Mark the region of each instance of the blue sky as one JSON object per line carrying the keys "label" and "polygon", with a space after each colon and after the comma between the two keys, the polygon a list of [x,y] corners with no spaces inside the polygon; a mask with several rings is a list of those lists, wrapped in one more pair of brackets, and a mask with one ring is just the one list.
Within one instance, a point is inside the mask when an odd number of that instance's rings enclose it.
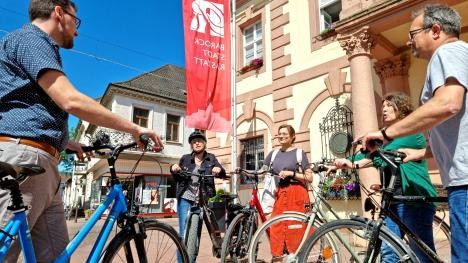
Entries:
{"label": "blue sky", "polygon": [[[89,96],[94,98],[102,96],[109,83],[124,81],[167,64],[172,64],[184,67],[183,29],[182,22],[182,0],[94,0],[74,0],[78,7],[77,15],[82,21],[73,50],[61,49],[64,69],[66,74],[77,89]],[[0,5],[0,38],[8,32],[13,31],[28,22],[28,8],[29,0],[1,0]],[[79,119],[71,115],[69,123],[69,127],[75,127]]]}

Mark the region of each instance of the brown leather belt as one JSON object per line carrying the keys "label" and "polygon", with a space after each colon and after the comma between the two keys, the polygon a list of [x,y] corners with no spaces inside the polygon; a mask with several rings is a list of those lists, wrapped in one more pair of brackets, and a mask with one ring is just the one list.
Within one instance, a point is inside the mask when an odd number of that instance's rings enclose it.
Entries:
{"label": "brown leather belt", "polygon": [[0,142],[12,142],[16,143],[33,147],[42,150],[46,152],[58,160],[60,159],[60,152],[54,147],[46,143],[36,141],[28,139],[16,138],[11,137],[7,136],[0,136]]}

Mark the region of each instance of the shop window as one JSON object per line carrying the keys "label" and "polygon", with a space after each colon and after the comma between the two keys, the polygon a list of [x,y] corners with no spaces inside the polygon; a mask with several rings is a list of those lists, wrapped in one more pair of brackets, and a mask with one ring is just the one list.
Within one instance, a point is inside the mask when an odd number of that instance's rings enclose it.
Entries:
{"label": "shop window", "polygon": [[133,113],[133,117],[132,121],[136,124],[142,127],[148,127],[148,124],[149,110],[140,108],[134,107]]}
{"label": "shop window", "polygon": [[253,25],[244,29],[243,34],[243,48],[244,60],[243,65],[249,65],[253,59],[261,59],[263,56],[262,28],[262,23],[259,21]]}
{"label": "shop window", "polygon": [[167,197],[167,188],[174,186],[168,185],[166,177],[158,176],[139,176],[135,178],[134,186],[135,185],[133,196],[134,200],[134,203],[140,206],[140,212],[144,214],[158,213],[162,213],[164,208],[163,203]]}
{"label": "shop window", "polygon": [[180,116],[173,115],[167,114],[166,129],[166,141],[173,142],[179,142],[180,136],[179,137],[180,121]]}
{"label": "shop window", "polygon": [[318,0],[319,5],[320,19],[320,32],[323,32],[331,29],[332,27],[332,23],[338,21],[339,21],[339,15],[341,11],[341,0]]}

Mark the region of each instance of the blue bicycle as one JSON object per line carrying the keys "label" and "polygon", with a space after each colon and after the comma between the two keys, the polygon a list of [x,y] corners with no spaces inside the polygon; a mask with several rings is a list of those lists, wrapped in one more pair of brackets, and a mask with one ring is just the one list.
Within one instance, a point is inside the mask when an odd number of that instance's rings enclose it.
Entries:
{"label": "blue bicycle", "polygon": [[[109,144],[108,136],[104,135],[91,146],[83,147],[85,151],[94,151],[100,155],[107,156],[110,172],[111,189],[105,200],[97,209],[86,223],[55,261],[56,262],[68,262],[71,256],[100,218],[107,208],[111,206],[109,214],[102,228],[88,257],[87,262],[148,262],[149,260],[157,262],[176,262],[178,253],[184,262],[189,262],[185,247],[174,228],[157,220],[144,220],[138,216],[138,206],[132,204],[130,212],[127,208],[127,201],[122,189],[122,185],[117,177],[114,166],[119,155],[123,150],[136,147],[135,142],[129,144],[113,146]],[[0,230],[0,262],[2,262],[13,240],[18,236],[23,253],[24,263],[35,263],[36,259],[26,217],[27,206],[24,205],[18,182],[29,176],[33,176],[45,172],[42,167],[31,165],[16,166],[6,163],[0,162],[0,188],[10,190],[11,204],[7,209],[11,211],[13,216],[4,228]],[[107,241],[116,222],[120,229],[106,247]],[[147,144],[148,139],[143,136],[141,140]]]}

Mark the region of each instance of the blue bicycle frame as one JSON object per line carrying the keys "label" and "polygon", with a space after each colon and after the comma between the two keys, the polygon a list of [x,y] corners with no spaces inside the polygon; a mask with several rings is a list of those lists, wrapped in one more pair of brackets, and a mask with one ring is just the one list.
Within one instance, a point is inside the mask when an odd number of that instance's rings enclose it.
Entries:
{"label": "blue bicycle frame", "polygon": [[66,248],[54,262],[68,262],[70,257],[81,243],[100,218],[108,207],[114,202],[110,212],[99,234],[87,260],[87,262],[98,262],[104,247],[116,220],[118,219],[120,215],[127,212],[126,201],[120,184],[116,184],[111,187],[110,192],[103,203],[99,205],[99,206],[83,227],[68,245]]}
{"label": "blue bicycle frame", "polygon": [[[114,202],[110,212],[86,262],[98,262],[105,244],[116,221],[120,215],[127,212],[126,201],[120,184],[116,184],[111,187],[111,190],[106,199],[97,209],[83,227],[68,245],[66,248],[54,262],[68,262],[71,256],[100,218],[107,208]],[[13,217],[0,234],[0,262],[4,262],[4,257],[9,248],[13,238],[18,234],[25,263],[36,263],[36,259],[26,218],[25,210],[15,212]]]}
{"label": "blue bicycle frame", "polygon": [[20,244],[23,249],[23,254],[25,262],[28,263],[30,262],[35,263],[36,260],[32,243],[29,229],[26,217],[25,209],[21,209],[21,210],[13,212],[14,214],[13,218],[11,218],[5,227],[0,233],[0,262],[4,262],[4,258],[7,252],[14,237],[17,235],[19,236]]}
{"label": "blue bicycle frame", "polygon": [[[112,206],[108,216],[102,228],[88,257],[87,262],[98,262],[111,231],[120,215],[127,213],[127,206],[126,199],[123,193],[122,187],[116,175],[114,164],[120,151],[126,148],[133,147],[137,143],[133,143],[114,150],[112,154],[117,154],[108,160],[111,177],[111,189],[105,200],[96,210],[78,233],[54,262],[68,262],[71,256],[88,234],[103,214],[108,207]],[[36,259],[29,229],[26,217],[26,207],[13,211],[14,216],[8,222],[4,229],[0,229],[0,262],[3,262],[7,251],[10,247],[12,241],[15,236],[19,236],[20,243],[23,253],[23,258],[26,263],[36,263]]]}

